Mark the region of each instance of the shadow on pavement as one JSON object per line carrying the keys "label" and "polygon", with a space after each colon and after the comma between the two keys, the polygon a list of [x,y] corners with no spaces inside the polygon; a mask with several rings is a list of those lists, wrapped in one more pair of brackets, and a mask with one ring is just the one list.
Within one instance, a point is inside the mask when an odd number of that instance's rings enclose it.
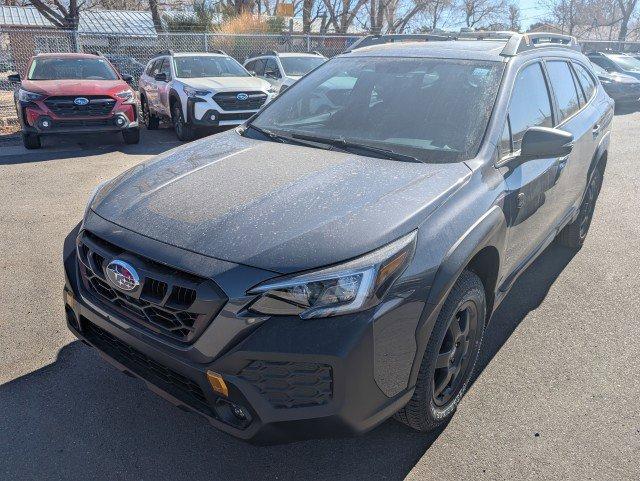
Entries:
{"label": "shadow on pavement", "polygon": [[36,150],[27,150],[22,145],[22,141],[4,146],[0,155],[0,165],[7,165],[51,161],[75,158],[80,158],[117,152],[121,152],[131,155],[156,155],[183,144],[177,140],[173,131],[169,129],[162,129],[150,132],[142,130],[140,144],[128,145],[124,144],[121,135],[117,133],[85,134],[74,136],[53,136],[43,138],[43,148]]}
{"label": "shadow on pavement", "polygon": [[[55,363],[0,386],[0,404],[3,413],[0,428],[0,444],[3,452],[0,458],[0,479],[63,479],[208,480],[309,479],[346,480],[403,479],[437,438],[440,433],[424,434],[416,433],[391,420],[362,437],[308,441],[279,446],[257,447],[239,441],[215,430],[197,416],[180,411],[147,390],[140,382],[122,375],[101,360],[97,354],[80,342],[74,342],[61,349]],[[552,284],[573,256],[572,251],[553,245],[525,272],[496,314],[487,332],[479,372],[488,364],[528,312],[540,305]]]}

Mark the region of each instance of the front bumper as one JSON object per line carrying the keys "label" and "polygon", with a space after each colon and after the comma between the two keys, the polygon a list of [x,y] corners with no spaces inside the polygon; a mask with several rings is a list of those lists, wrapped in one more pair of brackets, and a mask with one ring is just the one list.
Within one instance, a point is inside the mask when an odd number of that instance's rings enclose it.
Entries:
{"label": "front bumper", "polygon": [[139,127],[137,107],[132,104],[121,105],[106,117],[59,117],[50,112],[42,102],[35,103],[31,102],[20,102],[19,104],[22,127],[25,133],[33,133],[41,135],[56,134],[113,132],[117,132]]}
{"label": "front bumper", "polygon": [[235,126],[241,124],[256,114],[260,110],[232,111],[224,111],[215,107],[204,99],[198,98],[189,98],[187,101],[187,121],[193,126],[203,127]]}
{"label": "front bumper", "polygon": [[[142,335],[139,330],[116,317],[96,301],[80,282],[76,251],[71,245],[65,248],[65,276],[64,300],[68,327],[77,337],[98,350],[103,357],[120,370],[142,379],[155,392],[179,407],[202,415],[215,427],[239,438],[259,443],[362,433],[382,422],[408,402],[414,390],[406,389],[389,398],[379,388],[374,378],[374,332],[369,312],[312,322],[294,318],[272,318],[258,326],[211,361],[199,362],[187,356],[178,356]],[[213,390],[207,378],[208,370],[222,375],[228,387],[228,395],[223,397]],[[239,418],[234,412],[238,407],[245,414]]]}

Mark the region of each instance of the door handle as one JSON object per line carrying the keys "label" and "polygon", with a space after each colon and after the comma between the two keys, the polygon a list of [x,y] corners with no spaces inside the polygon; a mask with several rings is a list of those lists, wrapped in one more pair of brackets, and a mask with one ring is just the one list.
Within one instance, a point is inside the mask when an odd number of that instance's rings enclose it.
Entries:
{"label": "door handle", "polygon": [[598,135],[600,131],[601,127],[601,124],[599,123],[597,123],[593,126],[592,131],[594,137]]}

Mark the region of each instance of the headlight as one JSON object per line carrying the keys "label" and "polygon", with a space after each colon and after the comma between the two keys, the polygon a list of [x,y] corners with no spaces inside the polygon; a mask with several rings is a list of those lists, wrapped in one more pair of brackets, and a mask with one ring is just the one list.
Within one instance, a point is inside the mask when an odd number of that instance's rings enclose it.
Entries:
{"label": "headlight", "polygon": [[364,310],[378,304],[393,283],[402,273],[412,258],[415,249],[416,235],[415,231],[389,244],[360,258],[340,265],[312,272],[289,276],[263,283],[248,291],[249,295],[261,294],[259,298],[248,307],[251,312],[267,315],[298,315],[304,319],[334,316]]}
{"label": "headlight", "polygon": [[115,95],[119,98],[125,101],[127,101],[133,99],[134,95],[133,91],[131,90],[125,90]]}
{"label": "headlight", "polygon": [[611,80],[602,78],[601,77],[600,82],[603,84],[611,84],[612,82]]}
{"label": "headlight", "polygon": [[184,85],[183,90],[187,96],[188,97],[201,97],[209,95],[212,92],[205,90],[198,90],[191,87],[185,86]]}
{"label": "headlight", "polygon": [[25,102],[29,102],[39,100],[45,97],[41,94],[36,93],[21,89],[20,89],[18,93],[18,97],[20,101]]}
{"label": "headlight", "polygon": [[277,96],[280,91],[280,89],[274,86],[272,86],[268,89],[268,93],[272,95],[273,96]]}

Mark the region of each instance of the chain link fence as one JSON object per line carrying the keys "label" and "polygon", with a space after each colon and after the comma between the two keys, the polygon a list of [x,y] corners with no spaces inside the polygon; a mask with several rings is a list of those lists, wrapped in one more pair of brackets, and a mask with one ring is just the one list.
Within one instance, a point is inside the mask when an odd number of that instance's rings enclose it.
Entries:
{"label": "chain link fence", "polygon": [[15,122],[15,108],[13,98],[14,86],[8,80],[8,74],[19,73],[24,76],[31,57],[39,53],[100,52],[111,61],[119,71],[134,76],[133,86],[137,86],[137,81],[149,59],[158,52],[170,49],[177,52],[208,52],[216,50],[222,50],[242,63],[249,57],[272,50],[279,52],[318,52],[329,58],[340,53],[357,40],[358,36],[274,34],[235,35],[210,33],[164,33],[153,35],[119,35],[91,34],[43,28],[29,29],[0,28],[0,126]]}
{"label": "chain link fence", "polygon": [[[15,124],[14,89],[18,87],[10,83],[7,77],[12,73],[19,73],[24,76],[30,58],[39,53],[74,52],[100,52],[108,58],[120,72],[132,75],[134,88],[148,60],[159,51],[170,49],[179,52],[206,52],[221,49],[242,63],[249,57],[271,50],[282,52],[319,52],[327,57],[332,57],[342,52],[360,37],[355,36],[274,34],[252,34],[238,35],[190,32],[130,35],[94,34],[43,28],[23,29],[0,27],[0,128]],[[581,42],[584,51],[599,50],[611,50],[629,52],[640,52],[640,42],[594,41],[586,40]]]}

